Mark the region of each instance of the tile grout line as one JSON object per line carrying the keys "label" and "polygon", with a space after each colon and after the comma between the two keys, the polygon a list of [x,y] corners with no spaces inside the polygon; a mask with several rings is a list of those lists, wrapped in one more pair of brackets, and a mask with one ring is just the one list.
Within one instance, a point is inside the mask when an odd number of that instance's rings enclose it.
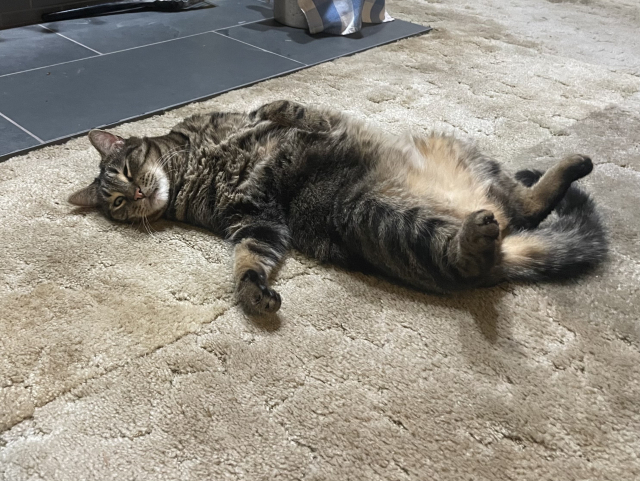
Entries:
{"label": "tile grout line", "polygon": [[0,116],[32,137],[36,140],[41,144],[45,144],[45,141],[44,141],[34,134],[13,120],[2,113],[0,111]]}
{"label": "tile grout line", "polygon": [[109,55],[124,52],[138,49],[156,45],[167,43],[183,39],[190,38],[197,36],[203,35],[208,33],[212,33],[214,31],[208,31],[204,32],[201,32],[184,36],[152,43],[140,46],[132,47],[124,49],[118,50],[104,54]]}
{"label": "tile grout line", "polygon": [[293,59],[263,48],[258,47],[252,44],[236,39],[223,34],[217,31],[211,32],[221,36],[241,43],[252,47],[257,49],[280,57],[297,63],[304,66],[308,66],[308,64]]}
{"label": "tile grout line", "polygon": [[[229,29],[273,19],[269,18],[266,18],[258,20],[236,24],[237,25],[227,26],[212,30],[161,41],[114,51],[112,52],[101,53],[60,34],[42,25],[39,25],[59,35],[92,51],[96,52],[97,56],[105,56],[146,47],[202,35],[209,33],[218,33],[219,30]],[[95,58],[95,56],[92,56],[53,64],[0,75],[0,78],[19,74],[37,70],[44,69],[66,64]]]}
{"label": "tile grout line", "polygon": [[44,69],[66,64],[97,57],[98,55],[87,57],[84,58],[61,62],[45,66],[33,68],[15,72],[8,73],[6,74],[0,75],[0,78],[16,75],[37,70]]}
{"label": "tile grout line", "polygon": [[102,53],[83,44],[64,35],[57,32],[56,31],[41,24],[37,24],[41,27],[63,38],[87,49],[99,55],[103,55]]}
{"label": "tile grout line", "polygon": [[156,42],[151,43],[143,45],[114,51],[103,54],[104,55],[108,55],[128,51],[142,48],[155,45],[171,42],[179,40],[193,37],[210,33],[218,33],[219,30],[224,30],[260,22],[271,19],[261,19],[256,21],[246,22],[230,26],[221,27],[217,29],[192,34]]}

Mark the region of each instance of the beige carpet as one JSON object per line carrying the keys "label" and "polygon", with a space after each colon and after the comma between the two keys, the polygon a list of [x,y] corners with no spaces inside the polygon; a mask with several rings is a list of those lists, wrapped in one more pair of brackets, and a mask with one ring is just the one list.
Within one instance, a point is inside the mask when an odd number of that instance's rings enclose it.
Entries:
{"label": "beige carpet", "polygon": [[245,109],[279,98],[336,106],[392,131],[437,129],[458,132],[513,167],[546,166],[563,154],[576,151],[592,155],[597,166],[585,183],[598,199],[611,233],[612,252],[609,264],[593,276],[569,285],[504,286],[449,298],[424,295],[368,277],[344,272],[295,255],[288,259],[276,283],[284,302],[277,322],[252,322],[231,302],[230,248],[209,233],[182,225],[160,223],[152,237],[94,215],[74,213],[65,201],[70,192],[94,178],[98,157],[84,137],[0,163],[0,479],[7,480],[453,480],[638,480],[640,475],[640,10],[637,0],[525,0],[390,1],[390,11],[399,18],[435,26],[434,32],[336,61],[115,129],[122,135],[161,134],[185,116],[213,109]]}

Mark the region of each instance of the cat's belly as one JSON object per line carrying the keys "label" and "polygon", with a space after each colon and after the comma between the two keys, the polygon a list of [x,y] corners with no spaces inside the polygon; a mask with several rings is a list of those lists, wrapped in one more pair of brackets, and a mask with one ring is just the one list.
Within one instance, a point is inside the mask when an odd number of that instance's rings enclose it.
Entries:
{"label": "cat's belly", "polygon": [[464,160],[465,146],[448,137],[433,136],[408,142],[396,156],[390,155],[384,157],[378,167],[381,182],[385,184],[384,194],[403,197],[408,201],[415,199],[438,214],[448,215],[463,220],[473,212],[485,209],[493,212],[503,231],[508,228],[508,219],[502,206],[486,195],[490,184],[488,179],[482,179],[475,176]]}

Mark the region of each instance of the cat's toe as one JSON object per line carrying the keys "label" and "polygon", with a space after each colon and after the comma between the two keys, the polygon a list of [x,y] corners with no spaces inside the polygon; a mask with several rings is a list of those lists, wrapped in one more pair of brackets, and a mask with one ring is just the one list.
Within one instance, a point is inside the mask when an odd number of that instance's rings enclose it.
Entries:
{"label": "cat's toe", "polygon": [[274,290],[264,286],[261,286],[255,296],[249,310],[253,313],[258,314],[274,313],[278,311],[281,306],[281,297],[279,293]]}
{"label": "cat's toe", "polygon": [[280,309],[281,305],[281,297],[279,293],[272,289],[268,289],[268,295],[264,296],[265,301],[264,308],[265,312],[272,313],[276,312]]}
{"label": "cat's toe", "polygon": [[471,214],[476,225],[482,226],[483,225],[487,225],[491,223],[496,223],[494,213],[488,210],[484,209],[475,212]]}
{"label": "cat's toe", "polygon": [[313,132],[317,132],[322,133],[329,132],[331,128],[331,125],[329,121],[323,118],[319,118],[309,122],[309,130]]}

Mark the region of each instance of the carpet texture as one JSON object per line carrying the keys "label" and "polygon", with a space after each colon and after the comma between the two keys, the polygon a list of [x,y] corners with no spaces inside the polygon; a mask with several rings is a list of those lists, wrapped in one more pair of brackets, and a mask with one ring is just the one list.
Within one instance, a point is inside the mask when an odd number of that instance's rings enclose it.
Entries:
{"label": "carpet texture", "polygon": [[7,480],[410,480],[640,480],[640,121],[640,8],[634,0],[517,0],[441,1],[399,0],[388,4],[393,16],[436,27],[431,34],[401,41],[114,129],[121,135],[160,135],[187,115],[212,110],[242,110],[279,98],[343,108],[392,132],[441,130],[477,140],[479,146],[512,168],[546,167],[567,152],[591,154],[597,167],[583,183],[598,200],[611,236],[611,257],[603,268],[585,279],[560,285],[509,285],[448,297],[428,296],[372,278],[322,265],[294,253],[284,264],[276,283],[284,302],[276,320],[250,320],[232,303],[231,249],[214,235],[188,226],[160,221],[152,236],[108,221],[96,214],[75,212],[66,202],[66,196],[95,177],[98,158],[85,137],[0,163],[0,479]]}

